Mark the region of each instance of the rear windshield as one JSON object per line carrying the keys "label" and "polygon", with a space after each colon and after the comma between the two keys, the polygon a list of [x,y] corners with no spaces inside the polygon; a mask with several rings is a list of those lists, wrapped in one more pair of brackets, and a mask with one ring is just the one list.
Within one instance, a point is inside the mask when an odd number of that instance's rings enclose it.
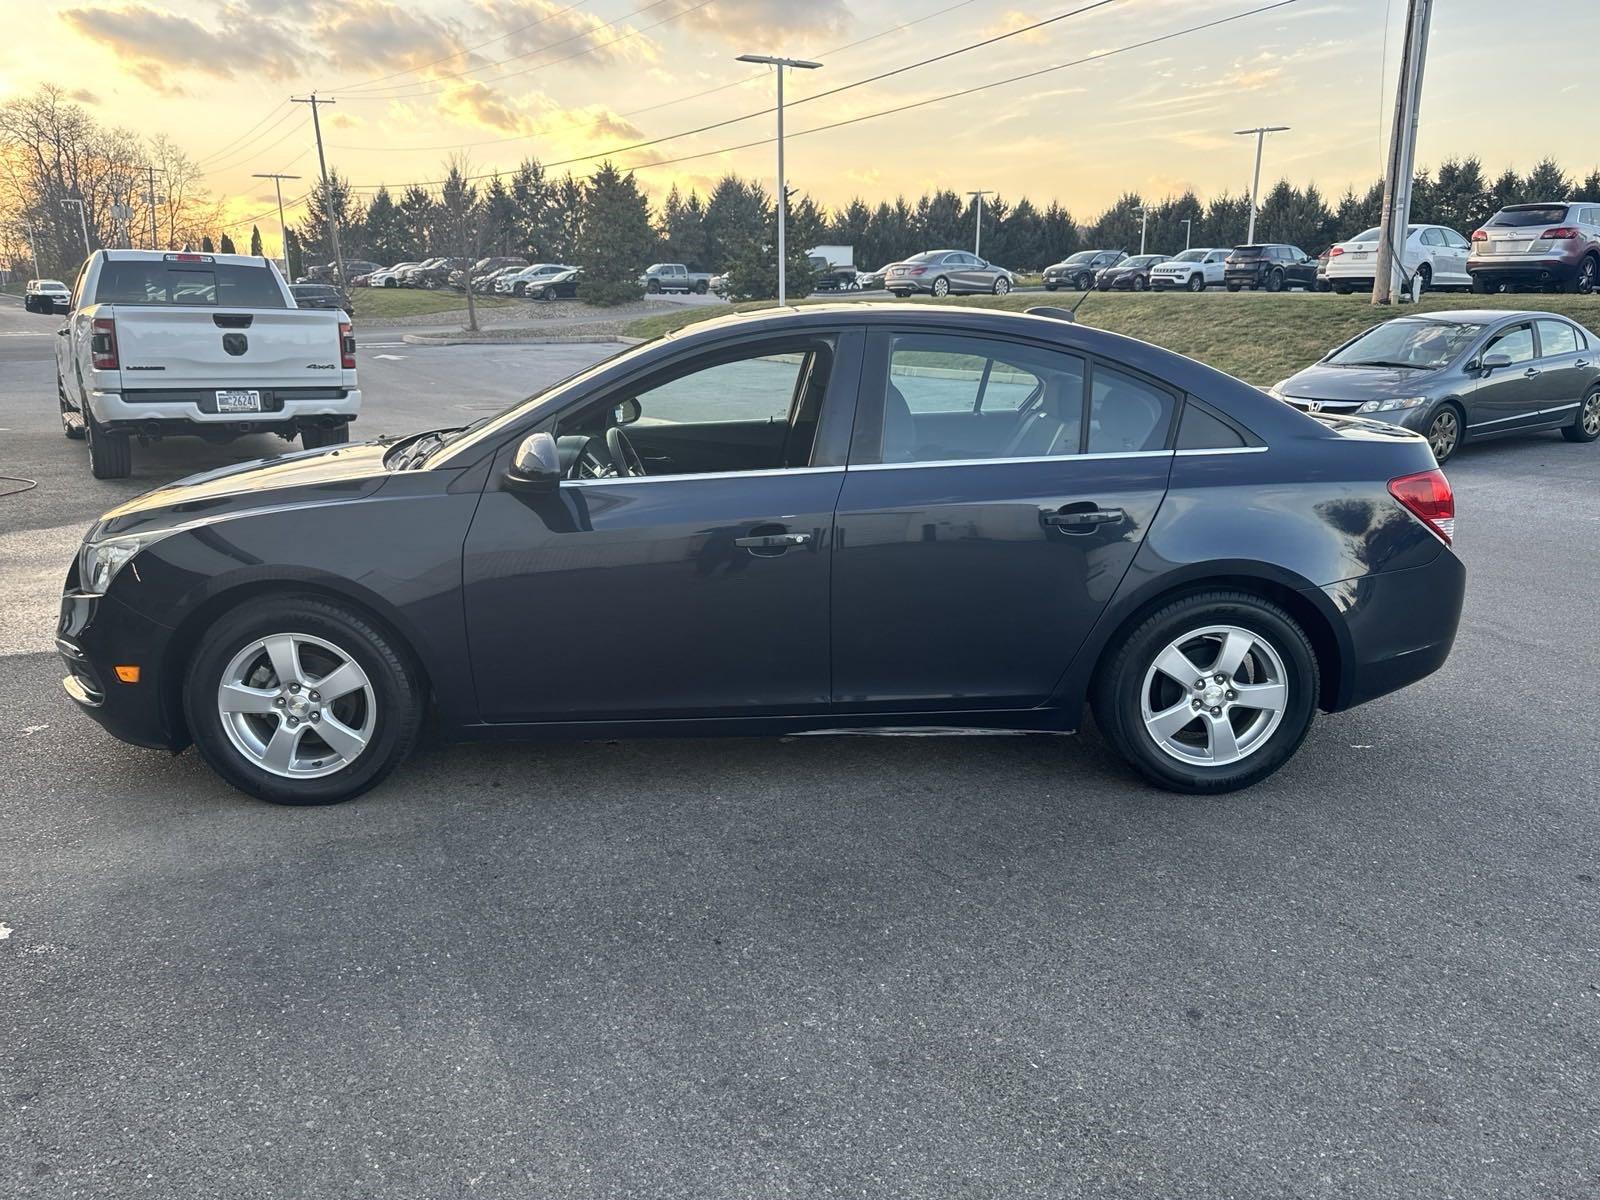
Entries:
{"label": "rear windshield", "polygon": [[271,270],[264,265],[110,260],[103,265],[95,297],[96,302],[132,305],[175,305],[286,309],[287,303]]}
{"label": "rear windshield", "polygon": [[291,289],[294,295],[301,298],[328,297],[335,295],[335,290],[332,286],[318,285],[296,285]]}
{"label": "rear windshield", "polygon": [[1565,220],[1567,209],[1565,205],[1548,205],[1530,208],[1501,210],[1487,222],[1489,227],[1518,228],[1539,225],[1557,224]]}
{"label": "rear windshield", "polygon": [[1266,255],[1266,246],[1243,246],[1235,248],[1232,252],[1232,257],[1240,260],[1260,258]]}

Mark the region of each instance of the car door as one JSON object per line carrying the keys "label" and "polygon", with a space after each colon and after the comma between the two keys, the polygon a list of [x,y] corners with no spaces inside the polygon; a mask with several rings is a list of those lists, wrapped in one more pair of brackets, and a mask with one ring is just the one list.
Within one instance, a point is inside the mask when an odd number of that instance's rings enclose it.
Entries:
{"label": "car door", "polygon": [[861,333],[838,328],[794,338],[739,342],[672,360],[639,378],[593,393],[537,428],[556,434],[565,459],[605,457],[608,430],[628,400],[639,400],[637,451],[652,456],[651,428],[700,424],[712,432],[726,424],[770,425],[772,438],[722,469],[564,479],[558,489],[538,495],[512,490],[500,484],[516,445],[503,446],[465,542],[463,564],[465,614],[480,711],[488,722],[544,722],[744,716],[819,711],[829,704],[828,616],[833,513],[840,488],[862,346]]}
{"label": "car door", "polygon": [[1467,260],[1470,253],[1470,243],[1460,234],[1450,228],[1441,228],[1440,232],[1445,244],[1438,254],[1439,268],[1434,278],[1456,287],[1469,287],[1472,279],[1467,270]]}
{"label": "car door", "polygon": [[1566,424],[1591,385],[1594,377],[1593,354],[1589,349],[1587,336],[1571,323],[1556,318],[1541,318],[1534,321],[1540,355],[1535,364],[1540,370],[1542,404],[1539,423]]}
{"label": "car door", "polygon": [[[876,331],[871,337],[845,482],[837,505],[832,593],[833,698],[841,714],[1031,707],[1044,702],[1124,575],[1164,495],[1172,458],[1168,440],[1177,397],[1158,384],[1124,369],[1049,345],[926,328]],[[986,385],[998,403],[929,411],[941,394],[965,396]],[[998,433],[991,418],[1013,404]]]}
{"label": "car door", "polygon": [[1218,249],[1207,254],[1202,265],[1207,286],[1215,286],[1220,285],[1224,282],[1225,265],[1230,251]]}
{"label": "car door", "polygon": [[1542,378],[1543,371],[1536,361],[1538,354],[1532,320],[1515,322],[1492,333],[1477,357],[1480,363],[1490,355],[1503,354],[1511,359],[1510,365],[1480,369],[1478,381],[1468,396],[1467,427],[1469,434],[1488,435],[1507,432],[1536,423],[1538,413],[1545,405],[1546,386]]}

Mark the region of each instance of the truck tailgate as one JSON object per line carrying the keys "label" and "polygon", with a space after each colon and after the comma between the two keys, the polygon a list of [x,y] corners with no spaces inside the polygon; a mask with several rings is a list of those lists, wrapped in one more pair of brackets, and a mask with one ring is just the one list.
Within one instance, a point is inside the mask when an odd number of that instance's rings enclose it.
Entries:
{"label": "truck tailgate", "polygon": [[124,388],[229,387],[274,387],[339,385],[341,376],[340,313],[328,311],[288,309],[234,312],[208,307],[118,305],[114,307],[115,330]]}

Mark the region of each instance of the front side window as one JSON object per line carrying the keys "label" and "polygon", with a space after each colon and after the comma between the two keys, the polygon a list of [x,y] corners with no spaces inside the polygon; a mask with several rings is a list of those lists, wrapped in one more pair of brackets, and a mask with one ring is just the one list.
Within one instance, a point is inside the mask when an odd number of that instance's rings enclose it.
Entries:
{"label": "front side window", "polygon": [[642,423],[695,424],[723,421],[786,421],[808,355],[803,352],[769,354],[715,365],[638,393]]}
{"label": "front side window", "polygon": [[1546,357],[1576,353],[1580,348],[1577,332],[1574,327],[1562,321],[1548,320],[1539,320],[1537,324],[1541,353]]}
{"label": "front side window", "polygon": [[1077,454],[1081,447],[1086,363],[1077,356],[999,340],[937,334],[909,334],[892,337],[882,421],[882,461],[893,463],[956,461]]}
{"label": "front side window", "polygon": [[1530,361],[1535,357],[1533,334],[1531,326],[1521,325],[1500,332],[1493,337],[1485,347],[1485,355],[1494,354],[1508,355],[1512,364]]}

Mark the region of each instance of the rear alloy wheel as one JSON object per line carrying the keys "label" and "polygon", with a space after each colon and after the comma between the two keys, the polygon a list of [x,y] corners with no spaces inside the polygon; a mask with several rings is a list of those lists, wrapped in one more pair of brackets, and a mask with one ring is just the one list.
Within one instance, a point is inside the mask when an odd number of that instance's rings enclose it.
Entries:
{"label": "rear alloy wheel", "polygon": [[1173,790],[1195,793],[1228,791],[1249,785],[1272,773],[1292,755],[1311,727],[1319,685],[1316,656],[1303,630],[1284,610],[1255,595],[1221,590],[1185,597],[1157,610],[1130,635],[1102,673],[1095,704],[1096,720],[1128,762],[1153,782]]}
{"label": "rear alloy wheel", "polygon": [[1569,285],[1571,292],[1588,295],[1600,290],[1600,260],[1591,254],[1583,259]]}
{"label": "rear alloy wheel", "polygon": [[997,296],[1003,296],[1008,294],[1011,289],[1011,285],[1010,280],[1003,276],[996,277],[993,287],[993,294]]}
{"label": "rear alloy wheel", "polygon": [[1188,291],[1197,293],[1205,291],[1206,287],[1206,281],[1204,275],[1198,272],[1194,272],[1189,278],[1187,285]]}
{"label": "rear alloy wheel", "polygon": [[1281,271],[1274,270],[1267,278],[1265,285],[1266,291],[1275,293],[1283,290],[1285,282],[1284,277]]}
{"label": "rear alloy wheel", "polygon": [[1429,424],[1426,437],[1437,464],[1442,466],[1455,452],[1459,445],[1461,436],[1461,420],[1458,411],[1449,403],[1438,410]]}
{"label": "rear alloy wheel", "polygon": [[950,285],[947,277],[938,277],[933,282],[931,288],[932,295],[937,298],[942,298],[948,295],[950,290]]}
{"label": "rear alloy wheel", "polygon": [[91,472],[94,478],[104,480],[127,478],[131,473],[131,443],[127,435],[107,432],[95,419],[92,414],[86,412],[84,417]]}
{"label": "rear alloy wheel", "polygon": [[1568,442],[1581,443],[1593,442],[1600,437],[1600,387],[1589,392],[1581,404],[1572,424],[1562,429],[1562,435]]}
{"label": "rear alloy wheel", "polygon": [[202,636],[186,679],[183,699],[187,722],[202,756],[220,776],[245,792],[274,803],[304,805],[333,803],[357,795],[382,779],[410,752],[421,726],[424,690],[408,655],[363,616],[316,596],[272,596],[249,602],[230,612]]}

